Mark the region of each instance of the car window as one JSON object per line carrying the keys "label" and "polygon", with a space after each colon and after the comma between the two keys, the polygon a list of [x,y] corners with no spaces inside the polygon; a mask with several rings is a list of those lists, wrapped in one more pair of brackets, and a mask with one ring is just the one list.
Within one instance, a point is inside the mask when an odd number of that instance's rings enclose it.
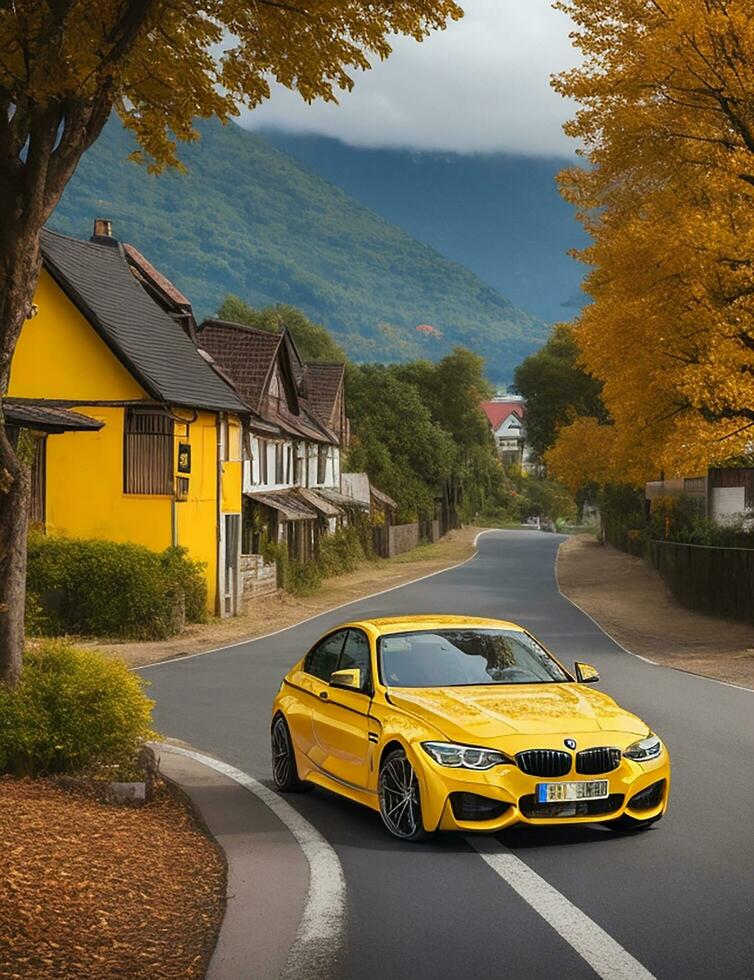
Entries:
{"label": "car window", "polygon": [[563,682],[570,680],[554,659],[528,634],[518,631],[469,628],[465,629],[427,631],[383,636],[379,647],[381,677],[386,684],[402,687],[434,687]]}
{"label": "car window", "polygon": [[361,670],[361,689],[366,691],[370,686],[370,659],[369,642],[366,634],[360,630],[350,629],[345,643],[338,666],[339,670],[357,668]]}
{"label": "car window", "polygon": [[307,655],[304,669],[308,673],[329,683],[331,674],[337,669],[347,630],[340,630],[322,639]]}

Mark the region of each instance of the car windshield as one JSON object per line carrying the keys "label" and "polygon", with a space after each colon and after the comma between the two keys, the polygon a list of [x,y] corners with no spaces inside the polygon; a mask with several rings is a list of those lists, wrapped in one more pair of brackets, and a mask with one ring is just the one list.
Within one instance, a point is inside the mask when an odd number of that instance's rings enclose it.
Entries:
{"label": "car windshield", "polygon": [[424,631],[383,636],[379,645],[380,675],[386,686],[413,688],[566,682],[572,680],[544,649],[525,632],[511,630],[470,628]]}

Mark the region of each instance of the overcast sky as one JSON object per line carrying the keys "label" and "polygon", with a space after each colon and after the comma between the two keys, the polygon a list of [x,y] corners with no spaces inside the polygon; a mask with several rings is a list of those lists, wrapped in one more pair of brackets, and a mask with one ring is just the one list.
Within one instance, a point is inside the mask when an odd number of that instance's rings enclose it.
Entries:
{"label": "overcast sky", "polygon": [[339,105],[320,103],[308,105],[288,90],[276,88],[270,101],[240,120],[247,127],[269,126],[336,137],[352,145],[471,152],[505,151],[518,154],[557,155],[572,153],[573,145],[560,128],[573,109],[549,87],[549,75],[575,64],[577,57],[568,38],[570,19],[551,9],[549,0],[461,0],[467,16],[419,44],[410,39],[396,38],[392,57],[356,78],[355,90],[342,96]]}

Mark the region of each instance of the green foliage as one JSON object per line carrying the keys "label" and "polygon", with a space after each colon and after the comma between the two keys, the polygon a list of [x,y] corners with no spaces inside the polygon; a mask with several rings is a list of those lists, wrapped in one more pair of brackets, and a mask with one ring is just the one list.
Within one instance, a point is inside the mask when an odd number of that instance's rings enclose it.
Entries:
{"label": "green foliage", "polygon": [[207,584],[203,573],[205,567],[204,563],[192,560],[185,547],[171,546],[159,555],[169,594],[183,595],[186,622],[202,623],[207,621]]}
{"label": "green foliage", "polygon": [[577,516],[577,510],[575,500],[563,486],[553,481],[531,477],[521,479],[520,487],[522,499],[519,505],[519,514],[522,520],[538,516],[552,521],[556,523],[563,522],[574,523]]}
{"label": "green foliage", "polygon": [[561,525],[573,523],[578,515],[575,500],[563,486],[555,482],[523,474],[513,467],[505,471],[502,482],[494,494],[487,498],[479,511],[470,515],[469,520],[489,526],[502,526],[521,523],[532,517],[537,517]]}
{"label": "green foliage", "polygon": [[[437,360],[459,343],[486,354],[490,377],[509,382],[514,366],[546,340],[546,325],[518,309],[477,276],[387,222],[256,135],[231,124],[199,121],[200,141],[180,148],[187,173],[147,174],[127,159],[134,148],[133,138],[112,120],[97,143],[85,154],[52,218],[52,227],[79,238],[91,235],[93,200],[105,207],[119,239],[133,243],[191,299],[200,318],[216,311],[228,293],[243,297],[254,307],[286,303],[300,308],[308,319],[328,325],[353,360],[401,361],[423,357]],[[425,335],[415,329],[423,323],[435,326],[442,336]]]}
{"label": "green foliage", "polygon": [[492,396],[493,390],[485,376],[485,359],[464,347],[456,346],[451,353],[435,364],[425,360],[418,361],[396,368],[396,375],[401,379],[415,385],[434,420],[448,432],[462,451],[478,446],[494,446],[489,424],[479,404]]}
{"label": "green foliage", "polygon": [[160,639],[175,634],[182,624],[181,606],[185,603],[186,620],[203,621],[206,617],[207,592],[201,564],[189,560],[184,549],[170,548],[160,554],[139,545],[92,539],[63,538],[34,532],[29,535],[27,578],[27,592],[31,614],[29,624],[35,634],[113,636],[138,639]]}
{"label": "green foliage", "polygon": [[578,362],[579,350],[571,327],[564,323],[555,326],[547,342],[538,352],[527,357],[515,370],[514,378],[515,386],[526,401],[526,423],[527,439],[539,459],[554,445],[558,429],[578,416],[593,416],[603,423],[609,421],[601,399],[601,384],[582,369]]}
{"label": "green foliage", "polygon": [[62,773],[95,775],[113,767],[131,770],[143,742],[152,736],[151,713],[153,703],[144,695],[144,682],[121,662],[108,659],[98,652],[77,650],[60,641],[49,641],[25,653],[21,681],[14,690],[0,685],[0,772],[34,776]]}
{"label": "green foliage", "polygon": [[337,529],[333,534],[320,538],[319,552],[313,560],[304,563],[289,557],[287,545],[283,542],[272,542],[264,536],[260,543],[260,552],[265,561],[277,563],[277,586],[295,595],[308,595],[317,589],[324,578],[354,571],[365,560],[372,557],[371,542],[366,543],[366,534],[370,532],[368,524],[363,527],[356,525]]}
{"label": "green foliage", "polygon": [[450,434],[435,422],[416,385],[400,377],[398,368],[381,365],[351,366],[346,377],[348,408],[353,428],[353,443],[343,468],[357,471],[365,470],[374,484],[394,498],[399,504],[398,522],[409,522],[418,519],[431,519],[434,515],[434,499],[444,479],[450,478],[457,450]]}
{"label": "green foliage", "polygon": [[683,543],[721,547],[731,547],[754,548],[754,532],[745,525],[745,519],[723,526],[705,517],[703,499],[686,495],[676,497],[665,496],[655,499],[652,504],[652,511],[647,530],[648,536],[655,540],[668,540]]}
{"label": "green foliage", "polygon": [[225,298],[217,313],[218,318],[250,326],[260,330],[275,333],[285,327],[289,329],[300,355],[304,361],[326,361],[343,362],[347,359],[345,353],[325,327],[312,322],[297,308],[284,304],[278,304],[261,309],[255,309],[236,296],[229,294]]}
{"label": "green foliage", "polygon": [[320,548],[317,562],[325,578],[354,571],[367,558],[358,529],[352,525],[338,530],[333,534],[323,538],[320,542]]}

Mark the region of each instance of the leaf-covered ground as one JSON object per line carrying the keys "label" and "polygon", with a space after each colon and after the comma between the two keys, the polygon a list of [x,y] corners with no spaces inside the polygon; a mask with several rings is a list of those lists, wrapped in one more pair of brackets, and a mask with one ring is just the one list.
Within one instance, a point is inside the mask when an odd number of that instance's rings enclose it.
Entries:
{"label": "leaf-covered ground", "polygon": [[20,780],[4,777],[0,779],[0,976],[28,980],[92,980],[203,977],[223,917],[225,888],[225,863],[215,844],[199,829],[186,805],[167,786],[159,785],[153,802],[140,808],[106,805],[79,792],[64,789],[49,780]]}

